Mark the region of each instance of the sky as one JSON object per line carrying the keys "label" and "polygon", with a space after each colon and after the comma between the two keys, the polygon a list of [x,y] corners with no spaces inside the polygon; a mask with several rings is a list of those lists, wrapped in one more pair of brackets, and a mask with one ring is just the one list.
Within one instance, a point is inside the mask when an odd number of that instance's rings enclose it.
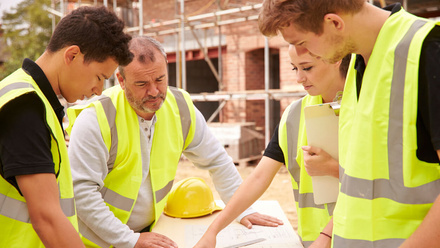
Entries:
{"label": "sky", "polygon": [[25,0],[0,0],[0,18],[2,17],[3,11],[7,10],[9,11],[19,3]]}

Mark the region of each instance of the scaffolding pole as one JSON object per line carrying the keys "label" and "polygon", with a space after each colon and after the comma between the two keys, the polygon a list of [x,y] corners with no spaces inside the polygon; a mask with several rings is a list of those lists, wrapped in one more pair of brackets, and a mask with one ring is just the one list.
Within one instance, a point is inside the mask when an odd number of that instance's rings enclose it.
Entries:
{"label": "scaffolding pole", "polygon": [[[52,27],[52,32],[53,34],[55,29],[56,23],[56,15],[53,13],[49,11],[49,12],[53,14],[51,15]],[[51,8],[54,12],[55,10],[55,0],[52,0],[51,3]],[[47,8],[46,11],[48,11]]]}
{"label": "scaffolding pole", "polygon": [[222,108],[226,105],[226,101],[225,100],[221,100],[219,106],[213,113],[209,118],[207,121],[208,124],[211,123],[214,118],[218,115]]}
{"label": "scaffolding pole", "polygon": [[190,31],[191,29],[192,34],[196,41],[204,58],[204,59],[207,63],[218,83],[221,87],[222,89],[221,83],[221,79],[220,81],[219,75],[212,62],[208,56],[206,47],[202,45],[197,35],[194,30],[194,29],[191,28]]}
{"label": "scaffolding pole", "polygon": [[[265,93],[268,93],[269,91],[270,78],[269,71],[269,42],[267,37],[265,37],[264,58],[264,75],[265,89]],[[265,99],[265,145],[266,147],[270,140],[270,129],[269,131],[270,125],[270,103],[269,94],[266,94]]]}
{"label": "scaffolding pole", "polygon": [[264,100],[268,94],[270,100],[279,100],[284,99],[287,97],[292,97],[299,98],[305,96],[307,92],[301,91],[290,91],[279,89],[269,89],[268,91],[264,90],[258,90],[236,91],[220,91],[212,93],[205,92],[203,93],[190,93],[192,101],[196,102],[213,101],[220,101],[227,100],[225,101],[234,100]]}
{"label": "scaffolding pole", "polygon": [[184,0],[180,0],[181,16],[181,56],[182,76],[182,89],[186,90],[187,89],[186,80],[186,59],[185,40],[185,24],[184,19],[185,21],[184,10]]}
{"label": "scaffolding pole", "polygon": [[[143,25],[143,0],[139,0],[138,9],[139,7],[139,26],[142,27]],[[143,28],[140,28],[139,31],[139,36],[143,36]]]}
{"label": "scaffolding pole", "polygon": [[[181,88],[182,88],[181,65],[181,57],[180,48],[180,32],[177,32],[173,34],[175,38],[175,42],[176,66],[176,87]],[[178,16],[179,14],[179,9],[178,0],[175,0],[175,16]],[[181,20],[178,20],[172,25],[176,27],[176,29],[179,29],[180,21]]]}
{"label": "scaffolding pole", "polygon": [[62,15],[63,17],[65,13],[64,0],[61,0],[60,3],[60,11]]}
{"label": "scaffolding pole", "polygon": [[[191,27],[195,29],[203,29],[212,28],[218,26],[222,26],[226,25],[239,23],[249,21],[256,20],[258,19],[258,15],[253,15],[251,16],[226,20],[215,23],[211,23],[192,25],[187,25],[184,29],[190,31]],[[160,31],[154,31],[146,34],[146,35],[151,36],[155,36],[168,35],[181,32],[181,28],[173,28],[169,29]],[[127,28],[127,32],[133,32],[134,30],[138,30],[138,26],[134,28]]]}
{"label": "scaffolding pole", "polygon": [[[207,18],[216,17],[254,10],[261,8],[262,4],[255,4],[257,5],[248,6],[220,11],[212,13],[204,14],[188,17],[187,18],[188,22],[201,20]],[[258,19],[258,14],[250,16],[228,20],[220,21],[216,20],[213,22],[196,25],[192,25],[188,24],[188,26],[193,26],[194,29],[215,27],[215,26],[231,24],[239,22]],[[142,26],[146,30],[165,26],[169,26],[175,24],[179,24],[185,21],[182,11],[183,0],[178,0],[181,1],[181,15],[180,19],[176,19],[147,24]],[[169,30],[165,30],[156,32],[152,32],[152,34],[163,35],[168,34],[172,34],[180,31],[178,28],[170,28]],[[139,30],[140,26],[130,27],[125,30],[128,32],[135,32]],[[189,27],[184,29],[189,31]]]}
{"label": "scaffolding pole", "polygon": [[[218,70],[219,79],[218,86],[218,90],[222,91],[224,87],[223,84],[223,78],[222,74],[223,70],[222,59],[222,41],[221,43],[222,33],[221,26],[217,26],[218,32],[218,62],[217,60]],[[217,1],[218,7],[221,11],[223,9],[221,5],[220,0]],[[218,23],[221,19],[221,17],[217,15],[216,20]],[[227,1],[225,6],[228,4]]]}
{"label": "scaffolding pole", "polygon": [[221,26],[218,26],[218,66],[219,82],[218,86],[219,90],[223,90],[224,87],[223,82],[223,78],[222,74],[223,70],[222,59],[222,54],[221,37],[222,33],[221,30]]}

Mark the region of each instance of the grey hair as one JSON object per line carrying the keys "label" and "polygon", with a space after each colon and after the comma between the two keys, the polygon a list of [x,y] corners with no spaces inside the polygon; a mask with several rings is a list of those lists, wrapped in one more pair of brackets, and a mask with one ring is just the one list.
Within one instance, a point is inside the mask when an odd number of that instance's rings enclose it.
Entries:
{"label": "grey hair", "polygon": [[[155,39],[151,37],[147,36],[140,36],[132,39],[129,43],[129,47],[130,51],[134,54],[133,60],[136,60],[142,63],[153,62],[157,61],[155,56],[158,51],[164,58],[167,63],[167,55],[161,43]],[[121,75],[125,80],[124,68],[126,67],[121,65],[118,68]]]}

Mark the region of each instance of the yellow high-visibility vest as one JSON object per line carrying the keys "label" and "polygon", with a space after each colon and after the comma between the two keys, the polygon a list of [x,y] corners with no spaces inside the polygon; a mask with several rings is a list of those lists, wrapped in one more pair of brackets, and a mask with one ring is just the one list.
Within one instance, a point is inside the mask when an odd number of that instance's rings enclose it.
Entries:
{"label": "yellow high-visibility vest", "polygon": [[333,247],[341,248],[348,247],[397,247],[417,229],[440,192],[440,168],[438,164],[427,163],[419,160],[416,155],[417,145],[417,126],[419,61],[423,42],[436,23],[411,15],[402,9],[389,17],[379,33],[365,72],[359,98],[356,91],[356,72],[352,66],[349,70],[340,112],[339,148],[340,166],[340,191],[337,204],[334,212]]}
{"label": "yellow high-visibility vest", "polygon": [[311,177],[307,173],[304,167],[303,152],[301,147],[307,145],[307,141],[303,109],[307,106],[314,105],[322,103],[322,97],[306,95],[305,97],[290,104],[284,112],[279,125],[279,144],[283,152],[286,166],[291,176],[294,195],[297,210],[298,220],[298,233],[304,246],[308,247],[316,240],[325,226],[327,225],[331,218],[335,203],[323,204],[318,205],[314,203],[314,197]]}
{"label": "yellow high-visibility vest", "polygon": [[[7,103],[16,98],[25,94],[37,94],[44,104],[45,108],[46,122],[50,132],[51,140],[51,151],[54,164],[57,181],[60,193],[60,204],[63,211],[76,230],[78,230],[78,225],[76,212],[70,166],[68,157],[66,144],[64,138],[64,134],[58,119],[49,102],[31,76],[27,74],[24,70],[19,69],[0,82],[0,109]],[[2,238],[0,238],[0,247],[33,247],[45,247],[30,223],[30,219],[25,198],[21,196],[17,189],[14,187],[2,177],[0,177],[0,231]]]}
{"label": "yellow high-visibility vest", "polygon": [[[122,223],[126,224],[130,216],[138,195],[142,180],[142,164],[139,129],[139,123],[137,115],[126,99],[124,92],[119,85],[104,91],[102,95],[97,100],[86,106],[79,105],[68,109],[69,125],[68,131],[70,131],[75,119],[84,108],[93,106],[96,110],[98,121],[103,139],[109,151],[110,159],[107,164],[110,172],[104,180],[104,186],[100,191],[106,204],[115,215]],[[195,126],[195,109],[188,92],[169,86],[166,99],[160,109],[156,112],[157,120],[154,131],[150,156],[150,171],[153,193],[155,220],[151,227],[153,227],[163,211],[169,193],[172,187],[179,160],[183,151],[192,140],[194,136]],[[89,247],[110,246],[91,232],[81,232],[85,244]]]}

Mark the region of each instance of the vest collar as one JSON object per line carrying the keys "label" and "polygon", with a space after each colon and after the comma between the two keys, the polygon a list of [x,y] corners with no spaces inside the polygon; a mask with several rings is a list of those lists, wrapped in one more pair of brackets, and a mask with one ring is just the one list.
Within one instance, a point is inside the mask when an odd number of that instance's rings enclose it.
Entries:
{"label": "vest collar", "polygon": [[64,115],[64,108],[61,104],[51,85],[44,72],[35,62],[27,58],[23,60],[22,68],[26,73],[32,77],[44,95],[48,100],[51,106],[55,112],[58,118],[61,122]]}

